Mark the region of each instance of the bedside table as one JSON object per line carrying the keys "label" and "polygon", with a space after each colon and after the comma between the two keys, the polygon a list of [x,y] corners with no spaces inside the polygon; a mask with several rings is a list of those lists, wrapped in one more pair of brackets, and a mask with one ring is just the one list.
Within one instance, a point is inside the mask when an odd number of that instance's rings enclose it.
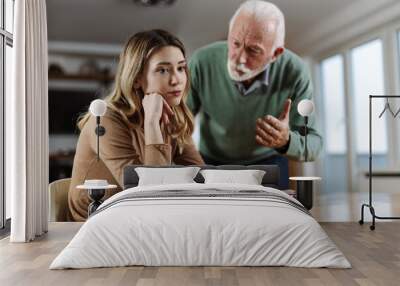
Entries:
{"label": "bedside table", "polygon": [[289,180],[296,181],[297,189],[297,200],[303,204],[303,206],[309,210],[312,209],[313,205],[313,181],[317,181],[322,179],[319,177],[309,177],[301,176],[299,177],[290,177]]}
{"label": "bedside table", "polygon": [[105,194],[106,189],[110,189],[117,188],[117,185],[96,186],[94,185],[87,185],[83,184],[85,185],[80,185],[75,188],[80,189],[84,189],[88,191],[88,195],[92,200],[88,207],[88,217],[97,210],[97,209],[101,204],[103,202],[102,200]]}

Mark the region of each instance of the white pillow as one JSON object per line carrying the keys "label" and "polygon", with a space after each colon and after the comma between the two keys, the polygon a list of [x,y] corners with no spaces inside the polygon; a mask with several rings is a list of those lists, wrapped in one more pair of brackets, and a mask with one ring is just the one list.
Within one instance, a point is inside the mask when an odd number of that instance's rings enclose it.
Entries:
{"label": "white pillow", "polygon": [[156,168],[136,167],[135,170],[139,177],[138,186],[155,185],[174,184],[195,183],[194,179],[201,168],[197,167],[189,167],[167,168]]}
{"label": "white pillow", "polygon": [[241,184],[258,185],[262,185],[262,180],[266,172],[262,170],[223,170],[208,169],[200,171],[200,172],[204,178],[206,183],[232,183]]}

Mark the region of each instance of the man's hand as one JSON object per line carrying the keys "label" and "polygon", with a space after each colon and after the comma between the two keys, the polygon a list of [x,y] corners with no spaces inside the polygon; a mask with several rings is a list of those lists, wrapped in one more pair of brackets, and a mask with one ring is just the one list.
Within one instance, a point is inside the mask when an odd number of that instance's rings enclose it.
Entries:
{"label": "man's hand", "polygon": [[278,118],[268,115],[262,118],[257,119],[256,126],[256,142],[261,145],[271,148],[281,148],[287,145],[289,138],[289,114],[291,106],[291,100],[287,99],[285,103],[284,108]]}

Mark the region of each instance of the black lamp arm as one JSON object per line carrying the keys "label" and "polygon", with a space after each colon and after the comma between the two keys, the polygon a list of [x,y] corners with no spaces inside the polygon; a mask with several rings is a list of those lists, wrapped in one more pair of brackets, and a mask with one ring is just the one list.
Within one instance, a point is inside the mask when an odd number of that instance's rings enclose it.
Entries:
{"label": "black lamp arm", "polygon": [[96,116],[96,126],[97,124],[95,131],[96,136],[97,134],[97,160],[101,159],[100,158],[99,151],[99,137],[104,135],[106,131],[106,129],[102,126],[100,124],[100,116]]}
{"label": "black lamp arm", "polygon": [[304,132],[305,134],[304,133],[305,141],[305,162],[309,161],[308,160],[308,153],[307,142],[308,126],[308,116],[305,116],[304,119],[305,125],[304,129],[305,128]]}
{"label": "black lamp arm", "polygon": [[95,130],[95,134],[99,136],[103,136],[105,134],[106,130],[101,124],[100,126],[100,116],[96,116],[96,124],[97,126]]}

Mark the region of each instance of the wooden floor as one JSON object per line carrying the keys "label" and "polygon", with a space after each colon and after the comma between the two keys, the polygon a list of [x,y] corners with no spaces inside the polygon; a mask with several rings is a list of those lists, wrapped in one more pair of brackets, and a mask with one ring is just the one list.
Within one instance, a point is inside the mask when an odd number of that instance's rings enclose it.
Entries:
{"label": "wooden floor", "polygon": [[[357,222],[360,218],[360,208],[363,203],[369,203],[368,192],[351,192],[353,193],[343,192],[322,193],[315,192],[314,199],[314,206],[311,211],[312,214],[315,219],[320,222]],[[397,190],[391,192],[388,191],[384,192],[375,192],[373,196],[373,204],[377,216],[400,216],[400,192]],[[369,209],[365,209],[365,221],[371,221],[371,217]]]}
{"label": "wooden floor", "polygon": [[361,226],[354,222],[342,222],[338,223],[320,223],[331,238],[343,252],[354,268],[348,270],[336,269],[312,269],[281,267],[131,267],[76,270],[48,270],[49,265],[55,257],[66,245],[80,227],[81,223],[50,223],[49,233],[31,243],[25,244],[11,244],[7,238],[0,241],[0,285],[4,286],[31,285],[66,285],[70,286],[91,285],[138,285],[142,286],[157,285],[177,286],[182,285],[225,285],[229,286],[240,285],[252,286],[271,285],[366,285],[380,285],[385,286],[400,285],[400,222],[380,222],[375,231],[370,231],[367,224]]}

